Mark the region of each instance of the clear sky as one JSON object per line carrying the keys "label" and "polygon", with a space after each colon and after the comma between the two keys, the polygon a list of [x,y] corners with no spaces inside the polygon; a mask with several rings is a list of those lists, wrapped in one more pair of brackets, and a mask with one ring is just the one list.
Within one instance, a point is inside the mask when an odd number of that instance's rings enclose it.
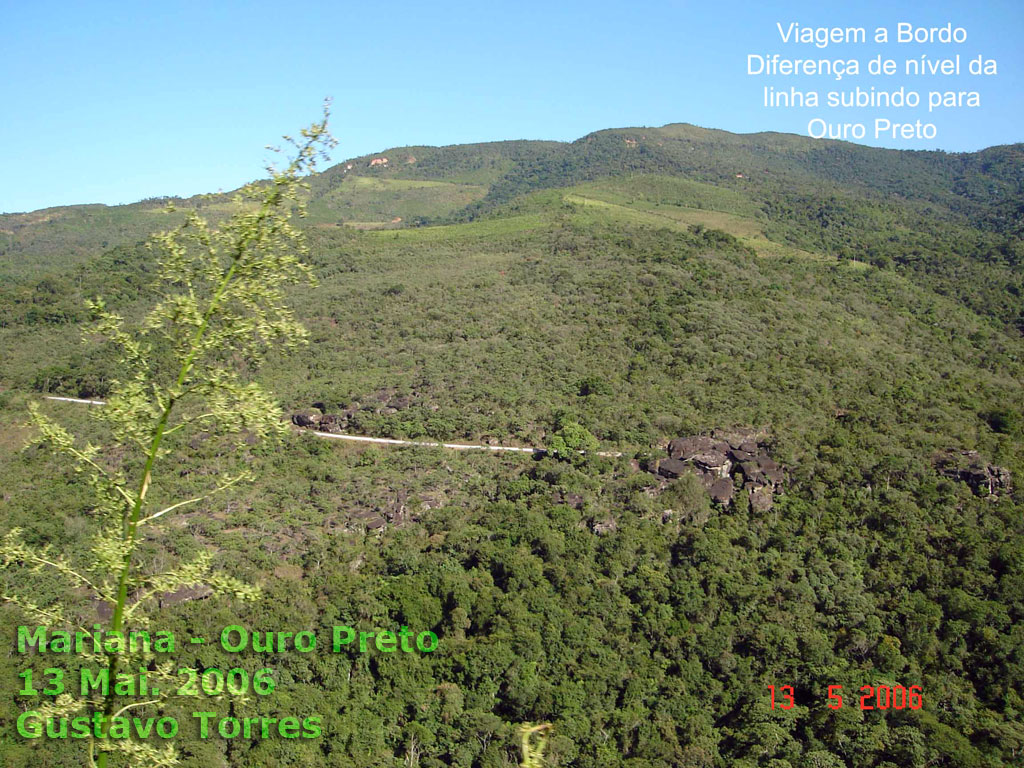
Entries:
{"label": "clear sky", "polygon": [[[861,143],[910,149],[976,150],[990,145],[1024,141],[1023,49],[1024,5],[1020,0],[789,2],[684,1],[562,2],[307,2],[41,3],[0,0],[0,213],[83,202],[122,203],[160,195],[185,195],[233,188],[262,174],[266,145],[316,119],[324,96],[334,97],[333,131],[340,141],[335,160],[408,144],[446,144],[521,138],[572,140],[597,129],[685,122],[737,132],[772,130],[807,134],[809,119],[866,123],[869,133]],[[897,58],[961,56],[963,69],[978,54],[998,61],[996,77],[885,78],[769,77],[747,74],[747,53],[778,54],[788,58],[871,58],[869,52]],[[852,110],[765,108],[762,89],[767,85],[822,90],[862,87],[979,91],[982,105],[976,108]],[[808,26],[895,27],[901,20],[919,26],[962,26],[969,34],[964,45],[813,46],[782,42],[775,22]],[[939,134],[932,140],[874,140],[874,117],[935,123]]]}

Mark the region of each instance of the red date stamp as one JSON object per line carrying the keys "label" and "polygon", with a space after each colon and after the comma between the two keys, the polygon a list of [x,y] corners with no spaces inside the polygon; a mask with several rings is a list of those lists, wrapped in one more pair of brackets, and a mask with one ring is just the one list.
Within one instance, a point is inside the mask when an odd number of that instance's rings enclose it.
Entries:
{"label": "red date stamp", "polygon": [[[860,697],[854,696],[854,700],[862,711],[875,710],[902,710],[906,709],[917,710],[923,706],[923,691],[921,686],[913,685],[908,688],[901,685],[888,686],[884,685],[864,685],[859,689]],[[790,710],[796,705],[794,686],[784,685],[777,687],[770,684],[769,688],[771,709]],[[843,708],[844,704],[841,685],[829,685],[827,695],[827,706],[835,710]]]}

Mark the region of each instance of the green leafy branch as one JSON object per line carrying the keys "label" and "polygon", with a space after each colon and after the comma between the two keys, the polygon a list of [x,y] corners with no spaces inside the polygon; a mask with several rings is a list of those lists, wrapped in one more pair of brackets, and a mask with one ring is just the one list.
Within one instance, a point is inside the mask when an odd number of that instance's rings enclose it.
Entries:
{"label": "green leafy branch", "polygon": [[[115,462],[101,446],[83,443],[32,405],[29,412],[38,432],[34,440],[69,458],[74,472],[84,477],[92,490],[99,529],[83,566],[25,543],[19,530],[11,531],[0,543],[0,568],[19,566],[56,571],[68,584],[86,588],[113,607],[108,632],[123,632],[129,619],[137,626],[146,624],[145,610],[159,594],[190,586],[204,585],[241,600],[257,600],[260,590],[214,570],[212,553],[204,552],[166,573],[140,575],[135,560],[143,527],[187,505],[196,504],[251,478],[244,469],[195,497],[153,508],[151,492],[159,463],[171,450],[164,441],[170,435],[192,429],[222,436],[262,440],[279,436],[286,430],[278,404],[255,383],[243,381],[242,369],[252,370],[273,346],[289,348],[306,342],[308,334],[285,303],[285,286],[315,280],[302,258],[308,253],[302,233],[292,222],[293,214],[305,215],[304,178],[335,144],[327,129],[329,109],[325,104],[323,119],[302,131],[299,139],[286,138],[293,150],[285,168],[269,167],[270,179],[245,185],[232,199],[237,212],[216,226],[190,210],[178,228],[153,235],[147,246],[156,255],[163,296],[137,327],[131,328],[99,298],[88,303],[94,319],[88,334],[106,337],[119,351],[119,378],[113,381],[107,405],[95,416],[108,427],[115,443],[128,448],[127,456]],[[90,763],[106,768],[110,749],[119,749],[131,765],[173,766],[174,754],[136,743],[114,744],[104,738],[90,745]],[[41,607],[25,596],[2,596],[41,622],[66,624],[63,604]],[[117,706],[113,692],[103,700],[104,737]],[[109,679],[114,679],[122,659],[112,652],[106,658]]]}

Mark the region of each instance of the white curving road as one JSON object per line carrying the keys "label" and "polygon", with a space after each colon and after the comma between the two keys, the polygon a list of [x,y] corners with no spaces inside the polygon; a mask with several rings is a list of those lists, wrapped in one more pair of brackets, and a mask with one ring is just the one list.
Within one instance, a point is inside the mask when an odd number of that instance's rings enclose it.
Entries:
{"label": "white curving road", "polygon": [[[488,450],[496,452],[507,452],[540,453],[546,450],[541,448],[498,446],[474,444],[465,444],[378,438],[354,435],[327,433],[313,430],[312,434],[322,438],[343,440],[376,444],[439,447],[457,450]],[[93,405],[106,405],[105,401],[83,399],[53,396],[43,396],[47,399],[59,401]],[[622,457],[621,452],[604,452],[598,451],[595,455],[606,457]]]}

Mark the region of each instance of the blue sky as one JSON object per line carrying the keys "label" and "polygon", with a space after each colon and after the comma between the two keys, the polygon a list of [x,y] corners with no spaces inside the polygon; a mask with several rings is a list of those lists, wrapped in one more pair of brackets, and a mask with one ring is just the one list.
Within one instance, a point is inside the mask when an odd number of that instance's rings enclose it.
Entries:
{"label": "blue sky", "polygon": [[[165,194],[184,195],[233,188],[262,174],[266,145],[317,118],[322,98],[334,97],[335,160],[405,144],[445,144],[521,138],[570,140],[602,128],[686,122],[738,132],[769,130],[806,134],[809,118],[869,124],[865,143],[899,148],[962,151],[1024,140],[1022,85],[1024,6],[1019,0],[915,3],[885,2],[656,2],[468,3],[228,2],[27,4],[19,0],[0,0],[0,213],[83,202],[122,203]],[[980,91],[982,107],[958,110],[875,110],[896,120],[935,122],[939,132],[935,140],[874,140],[870,133],[875,112],[770,109],[761,106],[763,86],[828,89],[861,86]],[[778,53],[791,58],[843,58],[868,52],[896,57],[961,55],[963,62],[979,54],[998,60],[999,75],[986,78],[877,79],[771,78],[747,75],[747,53]],[[970,35],[964,45],[838,46],[825,48],[781,43],[775,22],[808,26],[887,26],[906,21],[921,26],[962,25]]]}

